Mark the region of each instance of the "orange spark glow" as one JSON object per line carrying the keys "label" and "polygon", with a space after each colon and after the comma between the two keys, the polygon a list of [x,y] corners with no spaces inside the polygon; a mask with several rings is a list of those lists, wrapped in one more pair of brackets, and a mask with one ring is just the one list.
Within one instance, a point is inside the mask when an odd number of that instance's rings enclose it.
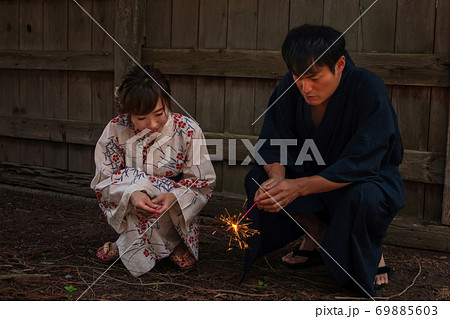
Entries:
{"label": "orange spark glow", "polygon": [[249,247],[246,241],[248,238],[254,236],[255,234],[259,234],[259,231],[254,229],[249,228],[250,222],[245,222],[241,219],[242,213],[236,214],[231,216],[225,208],[226,215],[221,215],[218,219],[226,224],[224,227],[226,232],[229,232],[229,247],[230,247],[227,251],[232,249],[231,246],[233,242],[236,242],[241,249],[245,249]]}

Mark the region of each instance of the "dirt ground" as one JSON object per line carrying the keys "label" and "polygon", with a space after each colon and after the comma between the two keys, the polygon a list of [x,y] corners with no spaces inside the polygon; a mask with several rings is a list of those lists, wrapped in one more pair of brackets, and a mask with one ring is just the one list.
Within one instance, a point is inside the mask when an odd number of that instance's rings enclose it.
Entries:
{"label": "dirt ground", "polygon": [[[40,191],[28,191],[20,188],[0,187],[0,300],[76,300],[109,266],[95,260],[95,250],[105,242],[115,240],[116,234],[107,224],[95,200]],[[244,252],[236,247],[227,253],[228,241],[219,221],[209,217],[201,217],[200,258],[197,268],[190,271],[179,271],[167,260],[160,261],[153,270],[138,278],[131,276],[119,260],[97,283],[82,296],[81,300],[354,300],[359,298],[354,292],[345,290],[336,285],[324,265],[304,270],[290,270],[280,263],[280,256],[289,251],[288,246],[257,261],[252,268],[243,284],[238,284],[242,274]],[[377,291],[375,299],[410,300],[449,300],[450,266],[450,254],[437,252],[386,246],[384,250],[387,263],[394,268],[393,278],[387,287]]]}

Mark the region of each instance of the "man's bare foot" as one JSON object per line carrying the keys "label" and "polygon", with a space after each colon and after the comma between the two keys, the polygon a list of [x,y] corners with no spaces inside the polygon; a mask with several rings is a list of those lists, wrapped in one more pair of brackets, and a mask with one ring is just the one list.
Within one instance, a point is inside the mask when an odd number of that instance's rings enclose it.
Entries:
{"label": "man's bare foot", "polygon": [[114,242],[115,243],[107,242],[109,243],[105,243],[102,247],[98,248],[97,255],[98,258],[105,262],[108,262],[113,261],[119,257],[119,253],[117,244]]}
{"label": "man's bare foot", "polygon": [[[293,253],[292,251],[290,252],[281,258],[285,262],[293,265],[306,263],[309,258],[310,257],[300,256],[294,256],[293,258]],[[299,250],[311,251],[315,250],[318,246],[317,245],[310,237],[305,235],[305,237],[302,242],[299,248]]]}
{"label": "man's bare foot", "polygon": [[194,257],[183,243],[180,243],[175,249],[172,253],[170,257],[171,261],[179,268],[182,269],[186,269],[190,268],[195,265],[196,261]]}
{"label": "man's bare foot", "polygon": [[[380,286],[388,284],[389,280],[388,275],[387,273],[376,274],[374,281],[374,285],[376,286]],[[384,258],[384,256],[382,255],[378,266],[379,268],[382,267],[386,266]]]}
{"label": "man's bare foot", "polygon": [[[305,215],[298,214],[295,219],[307,230],[308,234],[312,236],[314,240],[306,234],[298,250],[310,251],[314,251],[322,241],[327,227],[315,214],[311,214]],[[309,257],[305,256],[293,256],[293,252],[290,252],[281,258],[286,263],[292,264],[293,265],[297,264],[298,265],[306,263]]]}

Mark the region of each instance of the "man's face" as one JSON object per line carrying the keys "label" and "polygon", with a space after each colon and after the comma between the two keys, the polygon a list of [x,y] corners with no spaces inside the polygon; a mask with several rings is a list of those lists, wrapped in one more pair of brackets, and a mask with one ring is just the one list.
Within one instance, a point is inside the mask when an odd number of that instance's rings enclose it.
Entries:
{"label": "man's face", "polygon": [[345,64],[345,58],[343,55],[334,66],[335,70],[334,75],[331,71],[328,66],[314,66],[312,72],[306,74],[300,78],[293,73],[293,78],[297,86],[305,100],[310,106],[326,106],[331,97],[338,87]]}

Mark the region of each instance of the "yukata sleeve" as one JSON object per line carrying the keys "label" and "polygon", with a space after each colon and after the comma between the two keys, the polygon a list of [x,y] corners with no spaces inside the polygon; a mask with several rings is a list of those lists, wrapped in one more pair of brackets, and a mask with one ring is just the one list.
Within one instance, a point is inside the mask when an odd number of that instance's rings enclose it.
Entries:
{"label": "yukata sleeve", "polygon": [[394,165],[398,166],[401,161],[403,154],[403,149],[400,136],[398,130],[397,118],[387,95],[384,83],[376,75],[365,79],[360,87],[359,94],[356,100],[355,107],[359,110],[354,123],[348,123],[355,126],[355,132],[342,152],[337,161],[319,173],[319,176],[336,183],[353,182],[366,182],[370,181],[381,180],[380,173],[380,168],[384,165]]}
{"label": "yukata sleeve", "polygon": [[206,146],[206,142],[201,130],[198,126],[194,131],[191,139],[187,143],[183,169],[182,170],[182,178],[179,182],[175,183],[175,187],[171,191],[177,198],[178,203],[183,213],[187,225],[189,225],[191,219],[197,215],[211,197],[216,181],[216,176]]}
{"label": "yukata sleeve", "polygon": [[123,128],[117,126],[117,124],[110,122],[105,128],[102,135],[97,143],[95,150],[95,155],[96,173],[91,183],[91,187],[95,192],[101,208],[109,224],[119,233],[123,232],[126,228],[124,216],[131,211],[132,206],[129,200],[133,192],[137,191],[146,190],[150,183],[149,178],[141,168],[125,168],[124,160],[125,152],[119,142],[118,131]]}

